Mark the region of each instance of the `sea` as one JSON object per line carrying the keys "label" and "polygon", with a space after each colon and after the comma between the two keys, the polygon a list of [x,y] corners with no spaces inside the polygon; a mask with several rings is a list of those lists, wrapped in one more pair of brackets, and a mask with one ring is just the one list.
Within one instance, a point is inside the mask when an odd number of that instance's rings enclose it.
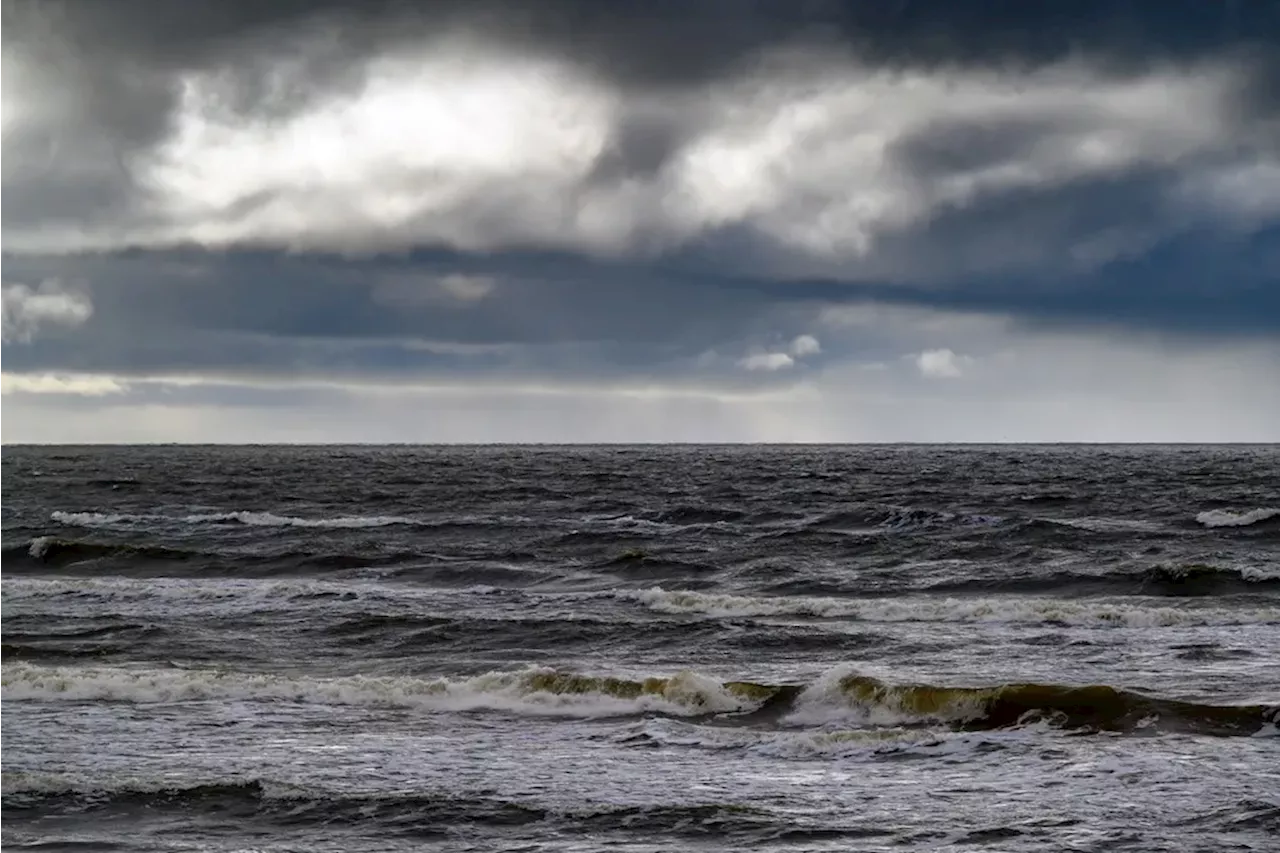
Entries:
{"label": "sea", "polygon": [[1280,851],[1280,446],[994,446],[5,446],[2,457],[3,565],[2,835],[5,849],[52,851],[1178,851]]}

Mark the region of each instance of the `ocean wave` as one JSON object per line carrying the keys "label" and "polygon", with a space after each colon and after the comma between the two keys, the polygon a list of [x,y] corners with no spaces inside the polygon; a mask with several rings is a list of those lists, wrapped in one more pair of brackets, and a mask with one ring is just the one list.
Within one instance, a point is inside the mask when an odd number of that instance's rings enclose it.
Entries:
{"label": "ocean wave", "polygon": [[806,521],[804,527],[823,529],[853,527],[860,532],[900,532],[928,528],[942,525],[970,527],[986,527],[1001,524],[1005,520],[999,516],[947,511],[921,507],[871,504],[832,511]]}
{"label": "ocean wave", "polygon": [[3,642],[3,659],[8,662],[19,661],[70,662],[99,659],[132,652],[141,645],[159,645],[168,639],[168,631],[153,623],[106,618],[81,618],[63,619],[51,626],[31,616],[10,616],[6,620]]}
{"label": "ocean wave", "polygon": [[113,812],[215,813],[219,819],[285,824],[291,828],[310,825],[332,829],[376,826],[382,834],[410,834],[415,838],[450,835],[455,827],[514,826],[545,824],[582,832],[616,832],[712,839],[800,840],[813,832],[827,838],[844,834],[862,836],[869,833],[863,828],[842,829],[826,824],[812,828],[791,816],[775,815],[759,808],[731,803],[695,803],[604,806],[592,809],[570,809],[541,803],[454,791],[388,792],[341,791],[253,778],[231,778],[177,782],[171,778],[157,779],[121,777],[98,780],[67,775],[5,771],[3,782],[6,821],[36,820],[49,814],[109,814]]}
{"label": "ocean wave", "polygon": [[1162,535],[1166,532],[1165,525],[1160,522],[1144,519],[1089,516],[1065,518],[1034,517],[1023,521],[1016,528],[1018,532],[1037,534],[1050,533],[1075,537],[1082,531],[1094,534],[1124,537],[1140,534]]}
{"label": "ocean wave", "polygon": [[1106,685],[1072,685],[1016,683],[976,687],[960,687],[925,684],[890,684],[872,677],[850,674],[824,679],[796,698],[797,711],[803,713],[810,706],[842,701],[873,719],[930,721],[984,729],[1010,728],[1032,722],[1046,722],[1063,728],[1107,731],[1166,730],[1221,735],[1251,735],[1280,718],[1280,708],[1260,705],[1218,705],[1155,697]]}
{"label": "ocean wave", "polygon": [[5,701],[108,701],[146,703],[217,700],[270,701],[448,711],[499,710],[517,714],[586,717],[618,717],[657,714],[679,717],[700,717],[734,726],[829,726],[833,721],[875,728],[938,723],[960,730],[1010,729],[1035,722],[1063,728],[1125,732],[1152,729],[1219,735],[1255,735],[1280,721],[1280,706],[1212,704],[1156,697],[1106,685],[1010,683],[981,686],[944,686],[929,684],[895,684],[837,667],[810,684],[770,684],[747,681],[724,681],[687,670],[672,676],[637,679],[533,667],[515,671],[494,671],[466,678],[365,677],[306,678],[216,670],[46,666],[18,662],[3,667]]}
{"label": "ocean wave", "polygon": [[658,580],[694,576],[716,572],[720,568],[710,564],[678,559],[649,552],[643,549],[630,548],[599,564],[596,568],[633,579],[645,579]]}
{"label": "ocean wave", "polygon": [[[798,729],[793,725],[770,729],[704,724],[671,718],[651,718],[640,722],[619,739],[624,743],[643,743],[717,751],[744,751],[768,757],[795,760],[828,759],[870,754],[895,758],[913,755],[924,757],[971,757],[1026,740],[1028,733],[1034,738],[1050,727],[1043,723],[1027,723],[1006,731],[967,731],[915,722],[910,724],[855,728],[840,725]],[[848,718],[850,709],[842,703],[841,713]],[[787,720],[792,723],[799,717],[794,715]]]}
{"label": "ocean wave", "polygon": [[1033,592],[1042,591],[1177,596],[1203,596],[1234,593],[1260,592],[1280,586],[1280,568],[1257,566],[1233,567],[1192,563],[1182,565],[1154,566],[1139,570],[1125,570],[1102,573],[1071,572],[1067,571],[988,578],[966,578],[932,584],[926,588],[931,592],[995,591],[1012,592]]}
{"label": "ocean wave", "polygon": [[668,678],[651,678],[640,681],[581,675],[535,666],[516,671],[496,671],[459,679],[368,676],[313,678],[195,669],[132,669],[105,667],[45,667],[16,663],[3,666],[3,697],[5,701],[106,701],[156,703],[226,699],[378,707],[414,708],[429,711],[494,710],[537,715],[584,717],[624,716],[648,712],[683,715],[744,711],[768,693],[750,685],[724,684],[693,672],[683,672]]}
{"label": "ocean wave", "polygon": [[72,512],[56,511],[51,514],[51,520],[65,525],[90,528],[111,527],[142,522],[178,522],[186,524],[221,524],[236,523],[248,526],[350,529],[423,524],[420,520],[399,516],[345,516],[312,519],[293,516],[283,516],[268,512],[240,511],[172,516],[160,514],[107,514],[95,512]]}
{"label": "ocean wave", "polygon": [[1226,609],[1159,607],[1077,600],[1013,598],[978,598],[858,599],[791,596],[748,596],[651,587],[647,589],[612,592],[617,599],[639,603],[657,612],[671,614],[701,614],[713,617],[786,617],[845,618],[873,622],[982,622],[1043,623],[1088,626],[1143,627],[1155,626],[1265,624],[1280,622],[1280,607]]}
{"label": "ocean wave", "polygon": [[1246,527],[1280,519],[1280,508],[1262,507],[1243,512],[1232,512],[1224,510],[1209,510],[1198,514],[1195,520],[1200,524],[1209,528],[1232,527]]}
{"label": "ocean wave", "polygon": [[[335,602],[345,608],[354,602],[414,608],[416,612],[426,605],[445,602],[454,607],[459,599],[493,590],[482,586],[444,588],[382,581],[332,581],[312,578],[298,579],[159,577],[138,578],[110,577],[15,577],[5,581],[6,606],[20,608],[23,615],[53,614],[64,617],[70,608],[85,614],[96,608],[108,608],[114,615],[153,613],[159,608],[185,616],[228,610],[246,612],[263,609],[295,609],[311,605],[323,607]],[[176,603],[181,610],[168,610]]]}
{"label": "ocean wave", "polygon": [[122,570],[134,569],[147,570],[159,563],[174,569],[178,563],[197,571],[206,565],[216,565],[220,574],[233,575],[237,573],[284,573],[312,570],[340,570],[391,566],[429,560],[432,555],[409,551],[371,550],[366,553],[350,553],[296,550],[269,552],[225,551],[205,550],[150,543],[105,542],[47,535],[34,537],[22,545],[6,545],[3,549],[4,567],[11,571],[37,571],[51,567],[63,567],[90,561],[115,560]]}
{"label": "ocean wave", "polygon": [[154,545],[142,545],[101,543],[67,539],[51,536],[33,537],[25,546],[7,546],[2,550],[6,568],[13,568],[14,561],[20,563],[31,561],[43,565],[60,565],[109,557],[123,557],[140,561],[156,561],[181,562],[201,556],[198,551]]}
{"label": "ocean wave", "polygon": [[742,521],[748,517],[747,513],[741,510],[723,507],[688,505],[677,505],[648,514],[644,517],[648,520],[662,524],[681,526],[690,526]]}
{"label": "ocean wave", "polygon": [[90,647],[79,646],[73,647],[3,642],[0,646],[0,653],[6,661],[52,662],[67,663],[90,660],[100,660],[130,654],[134,647],[130,645],[120,644],[96,644]]}

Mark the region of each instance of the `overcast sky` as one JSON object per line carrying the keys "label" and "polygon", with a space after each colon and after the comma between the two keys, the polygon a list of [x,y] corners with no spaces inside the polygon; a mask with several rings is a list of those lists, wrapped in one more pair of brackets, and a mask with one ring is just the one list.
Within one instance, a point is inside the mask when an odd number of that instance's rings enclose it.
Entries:
{"label": "overcast sky", "polygon": [[1280,3],[1272,0],[883,0],[459,0],[455,2],[156,0],[3,3],[3,441],[1280,441]]}

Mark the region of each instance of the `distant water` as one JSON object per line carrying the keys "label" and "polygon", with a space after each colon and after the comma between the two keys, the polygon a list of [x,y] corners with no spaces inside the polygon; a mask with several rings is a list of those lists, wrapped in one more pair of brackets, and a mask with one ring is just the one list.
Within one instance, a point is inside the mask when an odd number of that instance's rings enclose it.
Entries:
{"label": "distant water", "polygon": [[1280,447],[306,448],[5,448],[3,453],[3,838],[8,850],[677,850],[681,849],[1111,851],[1275,850],[1280,814]]}

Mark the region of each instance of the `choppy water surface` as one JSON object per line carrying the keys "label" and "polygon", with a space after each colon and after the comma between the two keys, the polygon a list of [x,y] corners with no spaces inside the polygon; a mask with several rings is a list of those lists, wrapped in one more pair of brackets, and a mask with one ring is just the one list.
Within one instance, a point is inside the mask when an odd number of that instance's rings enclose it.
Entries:
{"label": "choppy water surface", "polygon": [[3,450],[3,836],[14,849],[213,850],[659,850],[701,848],[783,850],[1275,850],[1280,815],[1280,448],[1195,448],[13,448]]}

